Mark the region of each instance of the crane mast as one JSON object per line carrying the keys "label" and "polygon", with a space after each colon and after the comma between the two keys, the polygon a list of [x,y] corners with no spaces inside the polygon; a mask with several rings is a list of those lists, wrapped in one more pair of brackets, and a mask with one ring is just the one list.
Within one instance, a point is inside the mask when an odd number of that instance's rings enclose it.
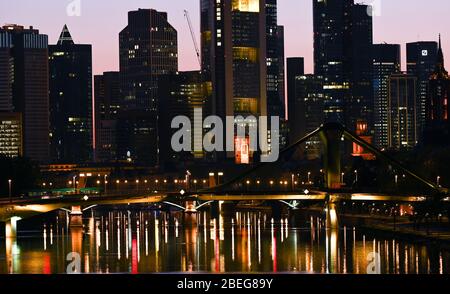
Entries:
{"label": "crane mast", "polygon": [[200,68],[202,64],[201,60],[199,47],[197,41],[193,28],[189,13],[187,10],[184,10],[184,14],[187,20],[191,35],[194,45],[197,57],[200,66]]}

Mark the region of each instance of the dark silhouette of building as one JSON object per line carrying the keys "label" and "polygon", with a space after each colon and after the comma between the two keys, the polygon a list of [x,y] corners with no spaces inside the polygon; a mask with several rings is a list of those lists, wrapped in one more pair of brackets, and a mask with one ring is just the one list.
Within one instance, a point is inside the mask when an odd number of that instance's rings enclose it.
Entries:
{"label": "dark silhouette of building", "polygon": [[140,9],[128,13],[128,26],[121,31],[119,36],[120,50],[120,88],[122,100],[118,126],[118,138],[117,155],[119,159],[131,161],[148,165],[156,165],[158,157],[158,142],[157,119],[159,99],[157,95],[158,87],[158,77],[162,75],[177,71],[178,67],[177,38],[177,32],[168,21],[167,13],[149,9]]}
{"label": "dark silhouette of building", "polygon": [[[196,150],[194,145],[203,146],[203,132],[199,133],[192,130],[190,138],[191,142],[191,151],[185,152],[175,152],[171,145],[172,135],[180,129],[172,129],[171,124],[173,119],[178,116],[184,116],[189,118],[192,128],[199,127],[194,119],[194,111],[200,111],[203,119],[208,115],[203,111],[208,100],[211,95],[211,88],[209,83],[203,81],[202,73],[198,71],[189,71],[187,72],[180,72],[159,77],[158,96],[160,98],[159,117],[158,126],[161,131],[159,135],[159,166],[165,169],[170,169],[190,161],[203,161],[208,158],[208,154],[204,153],[203,148]],[[201,126],[203,130],[203,120],[200,120]]]}
{"label": "dark silhouette of building", "polygon": [[415,42],[407,44],[407,72],[412,75],[416,76],[418,79],[417,87],[418,105],[417,107],[418,111],[419,139],[420,140],[425,127],[426,113],[426,103],[428,96],[428,89],[429,79],[435,68],[437,58],[438,46],[437,42]]}
{"label": "dark silhouette of building", "polygon": [[266,0],[266,20],[267,42],[266,40],[267,50],[267,92],[268,116],[278,116],[283,119],[285,115],[284,102],[284,95],[280,96],[280,88],[284,80],[280,77],[281,69],[284,68],[284,28],[279,26],[278,27],[277,8],[277,0]]}
{"label": "dark silhouette of building", "polygon": [[372,28],[372,18],[369,13],[370,6],[354,4],[354,0],[330,0],[326,1],[314,0],[313,5],[314,27],[314,62],[315,74],[324,77],[324,88],[327,93],[327,101],[324,101],[325,121],[339,121],[346,124],[352,130],[356,130],[356,122],[360,119],[371,121],[371,97],[370,88],[372,72],[371,62]]}
{"label": "dark silhouette of building", "polygon": [[386,148],[389,146],[388,135],[389,131],[388,120],[388,108],[389,86],[389,79],[392,74],[400,72],[401,61],[400,56],[400,45],[394,44],[375,44],[373,47],[373,91],[374,103],[373,101],[374,117],[375,145],[381,148]]}
{"label": "dark silhouette of building", "polygon": [[95,99],[95,155],[96,161],[105,162],[110,162],[117,159],[117,131],[116,133],[118,116],[121,102],[119,72],[105,72],[101,75],[97,75],[94,77]]}
{"label": "dark silhouette of building", "polygon": [[397,150],[404,149],[412,149],[418,144],[419,132],[418,124],[417,97],[416,91],[417,89],[417,77],[403,73],[395,73],[390,76],[389,81],[388,109],[388,148]]}
{"label": "dark silhouette of building", "polygon": [[23,155],[38,162],[45,163],[49,162],[49,100],[48,95],[49,91],[48,42],[48,37],[32,27],[28,29],[18,25],[5,25],[0,30],[0,112],[7,113],[16,113],[16,118],[10,125],[10,131],[15,132],[18,137],[17,129],[13,125],[17,126],[20,115],[21,121]]}
{"label": "dark silhouette of building", "polygon": [[[324,80],[322,76],[308,75],[304,75],[295,77],[295,99],[292,100],[289,109],[293,114],[289,119],[291,144],[295,142],[307,134],[317,129],[324,121],[324,102],[326,99],[326,95],[324,89]],[[306,142],[305,151],[307,158],[312,159],[318,158],[320,155],[321,145],[319,137],[315,137]]]}
{"label": "dark silhouette of building", "polygon": [[50,86],[50,141],[51,161],[61,163],[80,163],[92,160],[93,137],[92,116],[93,118],[92,105],[92,46],[84,44],[75,44],[69,31],[66,25],[64,25],[57,44],[49,46],[49,68],[50,72],[49,76]]}
{"label": "dark silhouette of building", "polygon": [[445,68],[444,57],[440,37],[439,40],[439,45],[436,64],[433,72],[430,77],[429,81],[428,96],[426,108],[426,129],[425,138],[426,144],[439,145],[446,145],[450,144],[450,131],[449,112],[450,84],[450,78]]}
{"label": "dark silhouette of building", "polygon": [[346,123],[352,130],[358,130],[358,126],[361,126],[361,121],[367,122],[368,129],[367,132],[371,132],[373,128],[373,88],[372,84],[373,80],[373,25],[372,18],[368,12],[372,7],[365,5],[354,5],[352,8],[352,24],[351,35],[352,41],[351,45],[353,50],[351,55],[352,65],[351,90],[352,94],[350,104],[345,107],[348,114]]}
{"label": "dark silhouette of building", "polygon": [[292,57],[287,59],[287,89],[288,103],[287,107],[288,111],[289,138],[289,143],[292,143],[299,138],[298,137],[302,135],[302,131],[298,131],[302,126],[296,125],[299,123],[297,115],[298,108],[296,106],[297,101],[296,86],[296,77],[304,75],[304,57]]}

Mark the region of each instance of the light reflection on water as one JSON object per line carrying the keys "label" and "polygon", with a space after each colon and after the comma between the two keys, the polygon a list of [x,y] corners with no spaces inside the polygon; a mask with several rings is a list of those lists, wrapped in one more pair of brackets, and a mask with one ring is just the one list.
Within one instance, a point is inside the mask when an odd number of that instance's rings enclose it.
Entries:
{"label": "light reflection on water", "polygon": [[367,235],[357,229],[345,227],[340,230],[326,230],[323,219],[311,217],[296,229],[287,218],[275,221],[265,212],[238,212],[232,216],[213,219],[205,212],[194,215],[185,215],[181,213],[172,213],[144,211],[138,212],[120,211],[98,212],[83,220],[83,227],[68,227],[66,217],[57,216],[56,221],[43,223],[42,232],[31,233],[29,237],[21,237],[16,240],[2,240],[0,247],[0,273],[36,273],[40,274],[65,273],[69,261],[66,260],[67,254],[74,252],[81,253],[81,271],[85,273],[142,273],[165,272],[290,272],[313,273],[346,273],[365,274],[372,264],[373,256],[380,255],[380,273],[411,274],[428,273],[449,274],[449,252],[438,248],[371,235]]}

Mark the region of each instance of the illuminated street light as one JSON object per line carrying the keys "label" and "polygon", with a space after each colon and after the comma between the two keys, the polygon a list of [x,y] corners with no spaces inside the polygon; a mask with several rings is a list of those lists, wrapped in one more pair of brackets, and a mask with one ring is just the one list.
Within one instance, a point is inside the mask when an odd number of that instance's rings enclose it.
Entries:
{"label": "illuminated street light", "polygon": [[358,170],[356,170],[354,171],[355,175],[355,183],[358,183]]}
{"label": "illuminated street light", "polygon": [[440,181],[441,177],[439,176],[437,176],[437,186],[440,187],[442,187],[440,185]]}

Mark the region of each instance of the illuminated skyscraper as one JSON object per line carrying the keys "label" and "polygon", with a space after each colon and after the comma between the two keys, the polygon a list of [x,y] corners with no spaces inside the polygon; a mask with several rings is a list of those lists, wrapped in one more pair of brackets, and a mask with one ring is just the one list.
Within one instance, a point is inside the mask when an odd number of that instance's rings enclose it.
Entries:
{"label": "illuminated skyscraper", "polygon": [[373,75],[374,107],[374,121],[375,145],[381,148],[386,148],[389,146],[388,137],[388,111],[389,79],[391,75],[400,71],[400,45],[394,44],[376,44],[373,48],[373,69],[374,77]]}
{"label": "illuminated skyscraper", "polygon": [[96,75],[94,78],[95,92],[95,132],[96,144],[95,153],[97,161],[112,161],[116,159],[117,155],[117,142],[116,138],[117,134],[117,120],[120,109],[121,98],[120,94],[119,77],[119,72],[106,72],[101,75]]}
{"label": "illuminated skyscraper", "polygon": [[[12,123],[8,126],[18,126],[13,129],[18,130],[19,119],[17,115],[21,116],[23,145],[23,155],[38,162],[45,163],[49,161],[49,86],[48,47],[48,37],[32,27],[28,29],[18,25],[5,25],[0,30],[0,112],[6,112],[9,116],[15,113],[12,118],[1,119]],[[15,131],[15,137],[19,134]]]}
{"label": "illuminated skyscraper", "polygon": [[428,89],[429,79],[435,68],[437,59],[438,47],[437,42],[415,42],[407,44],[407,72],[412,75],[416,76],[418,79],[417,88],[418,102],[418,116],[419,114],[418,122],[420,130],[419,136],[421,136],[425,126],[426,114],[426,103],[428,96]]}
{"label": "illuminated skyscraper", "polygon": [[371,121],[372,99],[371,89],[372,69],[371,63],[372,57],[372,18],[369,12],[371,6],[354,4],[354,0],[313,0],[314,32],[314,62],[315,74],[324,77],[324,88],[327,93],[327,99],[324,103],[325,121],[338,121],[346,124],[348,128],[355,130],[357,121],[363,119],[367,121]]}
{"label": "illuminated skyscraper", "polygon": [[413,148],[418,144],[419,132],[417,121],[418,117],[417,105],[417,97],[416,93],[417,87],[417,77],[402,73],[395,74],[392,74],[389,79],[388,112],[388,147],[392,149],[408,149]]}
{"label": "illuminated skyscraper", "polygon": [[51,158],[53,162],[64,163],[78,163],[88,161],[92,159],[93,138],[92,121],[92,45],[75,44],[69,31],[66,25],[64,26],[57,44],[49,46],[50,94],[50,144]]}
{"label": "illuminated skyscraper", "polygon": [[[211,103],[212,113],[224,119],[227,116],[247,115],[264,116],[268,115],[267,88],[267,29],[266,25],[267,19],[266,10],[273,11],[273,4],[264,0],[201,0],[201,30],[202,52],[202,68],[206,79],[212,82],[213,95]],[[277,46],[276,37],[276,32],[273,32],[274,41],[273,46]],[[278,76],[278,66],[272,73]],[[273,91],[275,97],[279,101],[278,92]],[[272,58],[278,58],[276,52]],[[273,23],[273,29],[277,29]]]}
{"label": "illuminated skyscraper", "polygon": [[118,128],[118,159],[124,159],[149,165],[157,165],[158,153],[158,143],[157,117],[159,100],[157,96],[158,86],[158,77],[162,75],[176,72],[178,68],[177,32],[168,21],[167,13],[149,9],[140,9],[128,13],[128,24],[119,34],[120,52],[120,88],[122,99]]}

